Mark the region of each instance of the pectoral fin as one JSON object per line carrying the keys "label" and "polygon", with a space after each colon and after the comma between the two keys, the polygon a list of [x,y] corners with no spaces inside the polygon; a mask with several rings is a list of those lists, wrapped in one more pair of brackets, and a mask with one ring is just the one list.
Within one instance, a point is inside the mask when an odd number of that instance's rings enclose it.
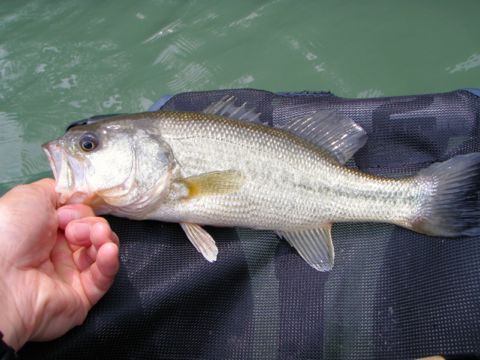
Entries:
{"label": "pectoral fin", "polygon": [[187,191],[186,197],[190,198],[207,195],[216,195],[233,193],[239,191],[244,182],[244,178],[240,172],[235,170],[229,170],[223,171],[212,172],[190,177],[180,180],[181,183],[186,187]]}
{"label": "pectoral fin", "polygon": [[314,229],[290,232],[286,231],[277,231],[278,235],[284,238],[297,250],[299,254],[310,266],[319,271],[328,271],[332,269],[334,264],[334,249],[331,236],[331,224],[326,224],[320,228]]}
{"label": "pectoral fin", "polygon": [[197,250],[199,252],[210,262],[216,261],[218,252],[215,242],[209,233],[200,226],[196,224],[184,223],[180,223],[181,226],[188,238]]}

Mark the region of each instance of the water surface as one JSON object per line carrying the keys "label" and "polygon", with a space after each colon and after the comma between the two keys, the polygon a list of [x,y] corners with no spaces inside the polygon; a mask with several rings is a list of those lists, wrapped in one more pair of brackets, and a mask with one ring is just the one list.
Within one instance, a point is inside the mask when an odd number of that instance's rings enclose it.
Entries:
{"label": "water surface", "polygon": [[351,0],[285,1],[128,1],[100,2],[96,0],[25,1],[3,0],[0,10],[0,193],[15,184],[50,175],[49,166],[39,144],[61,134],[68,123],[94,114],[143,111],[163,94],[172,94],[183,91],[238,87],[252,87],[274,91],[329,90],[342,97],[367,97],[447,91],[467,87],[480,87],[480,42],[478,38],[479,1],[357,1]]}

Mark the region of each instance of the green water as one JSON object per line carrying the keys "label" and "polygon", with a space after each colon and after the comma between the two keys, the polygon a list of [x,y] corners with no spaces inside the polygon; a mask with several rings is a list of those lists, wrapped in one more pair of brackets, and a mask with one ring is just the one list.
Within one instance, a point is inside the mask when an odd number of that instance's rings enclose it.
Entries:
{"label": "green water", "polygon": [[162,95],[191,90],[239,87],[250,87],[271,90],[329,90],[343,97],[366,97],[446,91],[466,87],[480,87],[479,1],[341,1],[337,0],[307,1],[142,1],[120,0],[105,2],[94,0],[34,1],[2,0],[0,10],[0,190],[4,191],[14,184],[49,175],[49,167],[39,144],[62,134],[67,123],[93,114],[142,111]]}

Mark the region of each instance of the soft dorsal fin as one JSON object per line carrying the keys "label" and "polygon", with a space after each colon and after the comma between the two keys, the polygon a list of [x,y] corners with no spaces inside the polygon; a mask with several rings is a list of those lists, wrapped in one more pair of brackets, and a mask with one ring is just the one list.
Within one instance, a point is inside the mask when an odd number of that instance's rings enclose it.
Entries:
{"label": "soft dorsal fin", "polygon": [[353,156],[355,152],[365,145],[367,138],[367,134],[364,129],[357,124],[352,120],[336,111],[330,110],[319,110],[306,117],[297,119],[284,125],[282,129],[300,137],[308,141],[324,150],[335,158],[339,163],[344,164]]}
{"label": "soft dorsal fin", "polygon": [[334,249],[331,236],[331,224],[326,224],[316,229],[296,231],[277,231],[278,235],[286,239],[298,252],[301,257],[312,267],[317,270],[322,272],[332,270],[334,263]]}
{"label": "soft dorsal fin", "polygon": [[210,262],[214,262],[217,258],[218,250],[214,240],[213,239],[210,234],[199,225],[195,224],[187,223],[180,223],[181,226],[188,238],[194,246],[198,252],[200,252],[204,257],[204,258]]}
{"label": "soft dorsal fin", "polygon": [[235,97],[227,95],[217,102],[213,103],[203,110],[204,113],[214,115],[218,115],[235,119],[247,121],[252,122],[256,122],[260,123],[259,118],[261,114],[257,112],[252,108],[248,108],[246,103],[244,103],[240,106],[235,106]]}

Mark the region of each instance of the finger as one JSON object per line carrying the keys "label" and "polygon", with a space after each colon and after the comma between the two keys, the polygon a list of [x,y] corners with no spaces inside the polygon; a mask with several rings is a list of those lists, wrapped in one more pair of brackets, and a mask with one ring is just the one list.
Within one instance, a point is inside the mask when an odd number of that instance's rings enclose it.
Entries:
{"label": "finger", "polygon": [[91,230],[91,224],[85,222],[73,221],[66,226],[65,232],[65,236],[72,250],[74,251],[80,247],[87,247],[87,248],[91,246],[90,236]]}
{"label": "finger", "polygon": [[95,215],[92,208],[86,205],[82,204],[76,204],[72,205],[67,205],[60,207],[57,211],[59,226],[61,229],[65,229],[66,227],[71,221],[83,218],[90,217],[94,217]]}
{"label": "finger", "polygon": [[118,246],[119,246],[119,242],[120,243],[118,235],[113,231],[111,231],[111,238],[112,242],[116,244]]}
{"label": "finger", "polygon": [[90,258],[94,259],[97,257],[98,249],[102,246],[108,242],[111,242],[119,246],[119,239],[117,235],[110,229],[108,223],[99,222],[94,224],[92,228],[90,238],[92,245],[87,249],[87,253]]}
{"label": "finger", "polygon": [[98,222],[93,225],[92,230],[91,237],[91,241],[97,250],[107,242],[112,242],[118,245],[119,241],[118,237],[111,229],[108,222]]}
{"label": "finger", "polygon": [[93,245],[89,247],[86,251],[89,257],[93,259],[96,259],[97,255],[97,248]]}
{"label": "finger", "polygon": [[45,178],[32,182],[33,185],[38,185],[42,187],[46,187],[54,190],[55,188],[55,180],[51,178]]}
{"label": "finger", "polygon": [[54,246],[50,255],[50,259],[54,266],[55,270],[62,279],[68,283],[72,282],[72,277],[76,270],[76,266],[72,258],[72,253],[69,247],[65,238],[59,233],[57,240]]}
{"label": "finger", "polygon": [[96,255],[95,253],[95,257],[93,257],[89,254],[89,248],[82,247],[73,253],[73,260],[75,264],[75,265],[80,272],[84,271],[87,269],[94,263]]}
{"label": "finger", "polygon": [[60,231],[57,236],[57,239],[54,245],[50,254],[50,259],[55,265],[60,264],[62,265],[71,263],[72,258],[71,257],[71,252],[65,240]]}
{"label": "finger", "polygon": [[70,248],[74,251],[73,258],[75,265],[79,271],[83,271],[94,263],[98,253],[98,249],[103,245],[109,242],[111,242],[118,245],[118,236],[113,232],[105,219],[98,217],[90,217],[88,218],[83,218],[79,220],[75,220],[70,223],[65,231],[65,235],[69,242]]}
{"label": "finger", "polygon": [[98,217],[88,217],[71,221],[67,226],[65,230],[65,234],[71,246],[83,246],[88,247],[92,244],[91,235],[92,229],[95,224],[100,223],[105,224],[106,228],[110,229],[108,224],[106,220],[102,218]]}
{"label": "finger", "polygon": [[[119,249],[117,245],[113,243],[106,243],[98,250],[97,259],[96,258],[97,267],[100,273],[104,275],[104,276],[113,280],[113,278],[117,273],[119,269]],[[111,285],[104,282],[103,286],[104,285],[109,287]]]}
{"label": "finger", "polygon": [[96,303],[106,292],[112,284],[115,276],[119,269],[118,246],[112,242],[108,242],[99,248],[96,260],[96,262],[92,264],[88,270],[84,271],[81,275],[83,288],[87,297],[92,305]]}

